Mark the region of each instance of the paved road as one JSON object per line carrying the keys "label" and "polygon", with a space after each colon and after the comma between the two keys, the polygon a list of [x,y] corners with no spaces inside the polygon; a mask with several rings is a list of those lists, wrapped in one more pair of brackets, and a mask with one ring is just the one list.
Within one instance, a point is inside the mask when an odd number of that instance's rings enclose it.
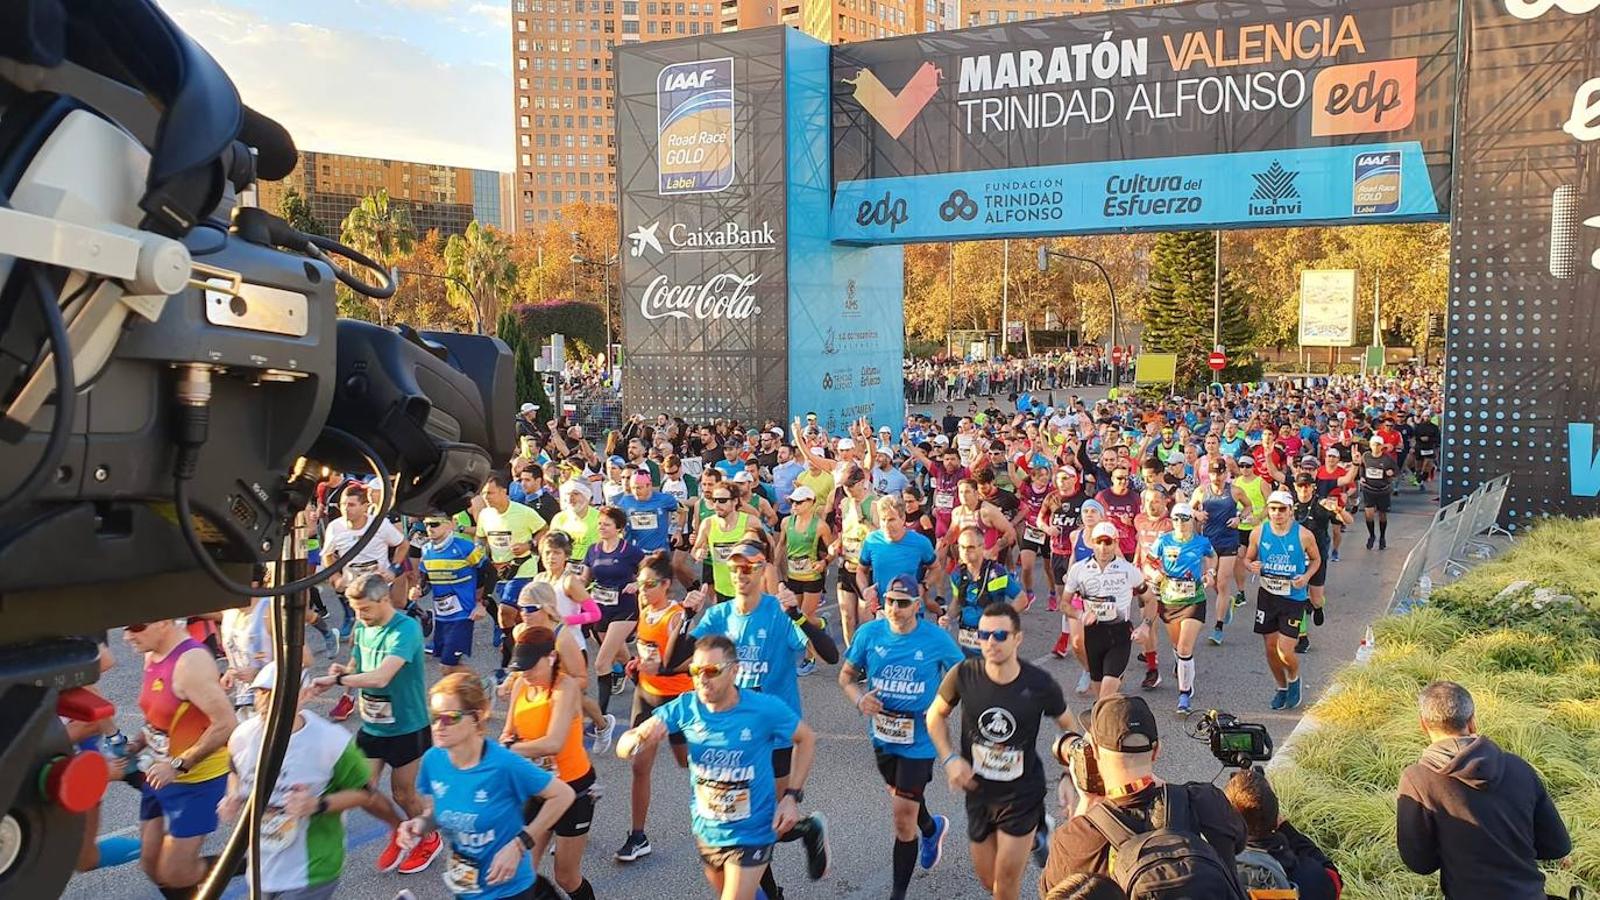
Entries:
{"label": "paved road", "polygon": [[[807,718],[819,734],[819,760],[807,789],[807,806],[826,813],[832,826],[833,874],[815,885],[806,881],[799,845],[784,845],[776,854],[776,874],[791,898],[880,899],[890,892],[888,808],[861,720],[839,693],[832,669],[825,667],[801,684]],[[629,900],[707,896],[687,826],[687,780],[663,752],[658,763],[649,833],[656,853],[625,868],[611,861],[627,830],[627,765],[611,755],[595,762],[607,794],[599,806],[584,868],[601,898]],[[1313,651],[1301,659],[1309,706],[1338,666],[1352,658],[1367,623],[1381,613],[1404,557],[1437,507],[1432,496],[1410,492],[1397,500],[1387,552],[1364,551],[1359,521],[1347,537],[1344,558],[1331,569],[1328,625],[1313,632]],[[1197,709],[1218,708],[1266,725],[1280,745],[1298,723],[1302,711],[1269,712],[1271,687],[1259,639],[1250,633],[1248,617],[1236,619],[1222,648],[1202,644],[1198,652]],[[339,894],[341,900],[389,900],[403,886],[423,898],[448,897],[435,871],[407,877],[371,870],[383,837],[381,826],[363,812],[348,817],[351,848]],[[951,838],[939,869],[918,873],[912,887],[915,897],[976,897],[980,892],[970,869],[960,805],[937,774],[928,794],[931,810],[952,816]],[[1204,744],[1182,738],[1183,722],[1171,711],[1177,690],[1171,678],[1148,696],[1160,716],[1164,741],[1160,772],[1170,780],[1211,780],[1220,772]],[[159,896],[134,865],[77,876],[64,893],[67,898],[155,898]],[[1047,655],[1060,626],[1057,617],[1044,611],[1042,603],[1025,617],[1025,654],[1062,678],[1076,707],[1087,708],[1088,700],[1070,694],[1077,668]],[[119,663],[106,678],[107,693],[122,709],[132,709],[138,683],[137,663],[118,632],[111,640]],[[116,785],[105,802],[103,832],[133,832],[138,800],[131,788]],[[494,658],[481,631],[476,661],[485,666]],[[1022,896],[1034,897],[1035,871],[1029,868]],[[1055,732],[1047,726],[1039,749],[1045,754]],[[613,703],[613,711],[629,709],[626,693]],[[229,897],[245,897],[241,881],[234,882]],[[1170,651],[1163,650],[1163,667],[1170,668]],[[124,716],[125,729],[137,724]]]}

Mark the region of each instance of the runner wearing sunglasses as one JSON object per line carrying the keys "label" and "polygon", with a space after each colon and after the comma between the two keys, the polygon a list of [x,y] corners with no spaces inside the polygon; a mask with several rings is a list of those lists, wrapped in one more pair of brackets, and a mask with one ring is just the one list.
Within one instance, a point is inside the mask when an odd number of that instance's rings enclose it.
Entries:
{"label": "runner wearing sunglasses", "polygon": [[1266,499],[1267,522],[1252,533],[1245,558],[1250,571],[1260,576],[1254,632],[1263,636],[1267,661],[1277,688],[1270,705],[1273,710],[1296,708],[1302,700],[1298,657],[1295,649],[1308,602],[1308,585],[1312,574],[1322,563],[1316,542],[1310,530],[1302,527],[1293,517],[1294,498],[1286,491],[1275,491]]}
{"label": "runner wearing sunglasses", "polygon": [[[891,900],[903,900],[916,863],[929,870],[938,863],[948,822],[946,816],[930,816],[923,794],[932,777],[935,751],[926,729],[925,714],[944,673],[964,659],[960,648],[941,627],[917,616],[921,586],[913,579],[902,575],[891,583],[884,595],[886,616],[864,624],[857,633],[838,676],[841,688],[868,722],[879,770],[890,792],[894,834]],[[972,529],[981,557],[981,540]],[[859,683],[864,678],[869,686],[865,691]]]}
{"label": "runner wearing sunglasses", "polygon": [[1081,601],[1085,651],[1088,660],[1090,679],[1098,698],[1110,697],[1120,691],[1121,681],[1132,651],[1132,641],[1141,640],[1149,629],[1150,615],[1146,608],[1136,630],[1132,625],[1136,595],[1141,597],[1147,592],[1143,571],[1122,557],[1120,550],[1120,535],[1115,525],[1104,521],[1096,526],[1092,535],[1094,554],[1090,559],[1074,563],[1064,579],[1063,594]]}
{"label": "runner wearing sunglasses", "polygon": [[[1064,729],[1079,730],[1058,684],[1049,673],[1017,657],[1022,643],[1021,619],[1013,606],[996,602],[983,611],[977,633],[983,657],[966,660],[947,672],[927,715],[927,729],[946,771],[947,781],[952,791],[965,793],[971,859],[980,883],[997,900],[1016,900],[1030,850],[1046,841],[1050,828],[1045,812],[1045,779],[1042,765],[1034,748],[1041,720],[1048,715]],[[961,708],[960,744],[952,743],[947,722],[958,704]]]}
{"label": "runner wearing sunglasses", "polygon": [[[1218,576],[1218,554],[1207,536],[1195,532],[1196,511],[1190,504],[1180,504],[1174,508],[1172,519],[1173,530],[1159,537],[1151,551],[1155,582],[1159,590],[1159,613],[1175,655],[1174,667],[1179,689],[1177,712],[1181,715],[1189,714],[1195,683],[1194,647],[1204,627],[1206,615],[1206,588],[1216,588]],[[1231,606],[1228,596],[1218,591],[1219,605]]]}
{"label": "runner wearing sunglasses", "polygon": [[[625,760],[656,746],[662,737],[675,733],[686,735],[692,791],[691,822],[706,878],[719,900],[753,900],[765,879],[776,840],[800,822],[798,807],[814,757],[815,737],[794,706],[777,697],[755,690],[741,690],[741,650],[724,634],[700,637],[689,669],[696,688],[656,709],[645,722],[620,736],[616,753]],[[780,780],[773,765],[781,753],[791,770]],[[813,870],[814,878],[825,874],[825,850],[822,870]],[[767,897],[775,899],[772,888],[766,888]]]}

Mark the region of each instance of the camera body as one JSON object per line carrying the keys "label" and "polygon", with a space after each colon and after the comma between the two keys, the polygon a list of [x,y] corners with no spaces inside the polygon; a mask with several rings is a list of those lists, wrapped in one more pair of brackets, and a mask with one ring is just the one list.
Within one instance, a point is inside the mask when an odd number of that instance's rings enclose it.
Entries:
{"label": "camera body", "polygon": [[1196,723],[1196,733],[1208,740],[1211,753],[1220,762],[1227,766],[1246,770],[1257,763],[1268,761],[1272,758],[1274,747],[1270,734],[1263,724],[1242,722],[1232,715],[1211,709]]}
{"label": "camera body", "polygon": [[1080,792],[1095,795],[1105,795],[1105,785],[1100,773],[1092,742],[1086,735],[1066,731],[1052,744],[1052,756],[1071,773],[1074,784]]}

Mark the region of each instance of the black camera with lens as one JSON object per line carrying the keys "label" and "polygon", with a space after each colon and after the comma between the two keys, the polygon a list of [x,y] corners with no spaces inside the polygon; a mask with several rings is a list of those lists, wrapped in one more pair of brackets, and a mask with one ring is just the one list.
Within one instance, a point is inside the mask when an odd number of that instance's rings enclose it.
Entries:
{"label": "black camera with lens", "polygon": [[1059,736],[1052,746],[1052,754],[1059,763],[1068,769],[1078,790],[1088,794],[1101,795],[1105,794],[1105,786],[1099,770],[1092,741],[1085,735],[1068,732]]}
{"label": "black camera with lens", "polygon": [[1274,750],[1272,739],[1265,726],[1257,723],[1242,722],[1232,715],[1211,709],[1196,724],[1194,731],[1195,738],[1208,740],[1212,755],[1226,766],[1247,770],[1254,764],[1271,760]]}

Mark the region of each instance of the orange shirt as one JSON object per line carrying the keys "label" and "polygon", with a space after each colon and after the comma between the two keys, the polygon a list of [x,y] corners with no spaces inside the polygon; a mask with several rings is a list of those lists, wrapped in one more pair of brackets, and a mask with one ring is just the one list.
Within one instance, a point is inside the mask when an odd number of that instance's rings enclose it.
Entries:
{"label": "orange shirt", "polygon": [[[665,654],[670,637],[680,626],[684,610],[678,603],[670,604],[658,613],[642,602],[637,627],[636,645],[641,660],[653,660],[660,664],[665,664]],[[691,677],[685,673],[670,675],[646,675],[641,672],[639,676],[639,687],[657,696],[674,697],[691,690],[693,686]],[[680,639],[692,640],[686,636]]]}
{"label": "orange shirt", "polygon": [[[549,733],[554,697],[549,688],[523,684],[513,702],[511,713],[512,727],[518,741],[537,740]],[[562,781],[570,783],[578,780],[590,772],[592,767],[583,744],[581,707],[575,710],[563,746],[554,754],[534,761],[551,772]]]}

